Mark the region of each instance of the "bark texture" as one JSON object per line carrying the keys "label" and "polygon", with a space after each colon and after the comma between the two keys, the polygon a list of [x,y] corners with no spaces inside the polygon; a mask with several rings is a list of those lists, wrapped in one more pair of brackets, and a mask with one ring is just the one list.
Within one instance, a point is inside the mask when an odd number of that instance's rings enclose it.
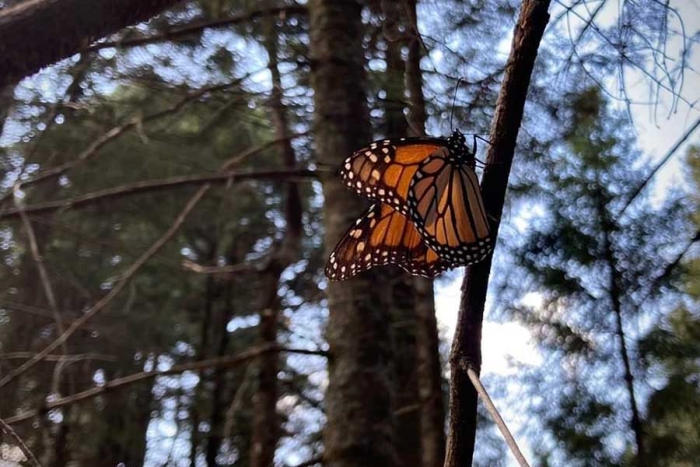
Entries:
{"label": "bark texture", "polygon": [[[391,349],[390,330],[382,270],[373,270],[347,281],[329,283],[327,291],[329,312],[327,335],[330,348],[329,379],[326,400],[327,425],[324,434],[324,465],[331,467],[392,467],[395,463],[390,371],[391,365]],[[316,150],[318,163],[328,167],[338,167],[349,154],[369,141],[371,137],[365,91],[364,59],[362,45],[363,33],[361,19],[362,4],[358,1],[342,0],[311,0],[309,4],[311,47],[311,83],[314,90]],[[346,189],[335,176],[329,175],[323,181],[326,249],[328,253],[346,229],[361,213],[366,203]]]}
{"label": "bark texture", "polygon": [[[527,0],[522,3],[501,88],[490,133],[490,144],[482,185],[484,204],[490,220],[492,236],[497,238],[512,161],[532,73],[540,42],[549,19],[548,9],[551,0]],[[483,315],[492,256],[490,254],[486,260],[468,269],[464,279],[458,320],[450,358],[451,375],[448,435],[445,467],[471,466],[473,457],[477,414],[477,394],[465,371],[470,366],[480,373],[481,365],[481,338]]]}
{"label": "bark texture", "polygon": [[44,67],[76,54],[95,40],[118,31],[127,26],[147,20],[181,0],[29,0],[0,12],[0,88],[13,84],[37,72]]}

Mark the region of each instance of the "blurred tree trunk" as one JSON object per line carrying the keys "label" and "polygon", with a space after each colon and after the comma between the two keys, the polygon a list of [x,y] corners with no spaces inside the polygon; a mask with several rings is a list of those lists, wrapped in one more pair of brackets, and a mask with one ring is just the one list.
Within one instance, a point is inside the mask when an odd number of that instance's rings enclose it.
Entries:
{"label": "blurred tree trunk", "polygon": [[181,0],[102,0],[98,2],[90,0],[34,0],[0,11],[0,88],[17,83],[21,79],[37,72],[42,68],[69,57],[78,52],[92,41],[113,33],[123,28],[149,19]]}
{"label": "blurred tree trunk", "polygon": [[[393,374],[393,402],[396,415],[396,425],[395,429],[398,466],[420,466],[421,450],[419,404],[417,376],[416,327],[415,311],[417,306],[413,278],[398,268],[393,267],[385,272],[391,289],[392,302],[389,311],[392,323],[392,335],[394,359]],[[405,102],[405,90],[404,75],[406,69],[401,50],[405,42],[401,36],[400,27],[404,21],[404,8],[402,2],[384,2],[380,13],[384,15],[383,34],[386,44],[386,71],[382,77],[385,91],[384,103],[384,137],[402,137],[407,135],[408,125],[404,114]]]}
{"label": "blurred tree trunk", "polygon": [[[261,274],[263,295],[261,304],[260,341],[262,345],[276,344],[281,306],[278,294],[282,273],[298,256],[302,232],[302,203],[298,187],[295,182],[288,182],[286,187],[284,211],[286,226],[284,238],[281,243],[273,247],[268,265]],[[272,467],[280,434],[280,421],[276,409],[278,397],[278,388],[277,375],[279,371],[281,356],[275,353],[268,353],[258,358],[258,384],[254,400],[252,445],[251,452],[251,467]],[[269,104],[276,139],[282,140],[290,135],[286,106],[282,103],[283,91],[280,71],[278,67],[279,41],[274,18],[264,18],[264,44],[268,54],[268,66],[272,79],[272,89]],[[296,157],[290,140],[286,139],[281,144],[282,163],[286,169],[294,170]]]}
{"label": "blurred tree trunk", "polygon": [[[329,363],[329,385],[327,390],[324,465],[331,467],[390,467],[396,464],[391,396],[391,345],[386,283],[381,270],[373,270],[347,281],[329,283],[327,288],[329,313],[327,335],[331,355]],[[320,165],[337,168],[347,156],[371,139],[365,89],[364,59],[362,46],[363,32],[361,18],[362,4],[356,1],[338,0],[313,0],[309,3],[311,47],[311,83],[314,90],[315,108],[316,154]],[[346,189],[335,176],[329,175],[323,180],[325,237],[327,254],[349,225],[357,219],[366,203]]]}
{"label": "blurred tree trunk", "polygon": [[[217,458],[224,439],[224,432],[225,416],[228,405],[228,400],[226,388],[227,384],[226,378],[227,368],[216,368],[213,373],[212,379],[213,383],[209,424],[209,431],[205,451],[205,460],[208,467],[218,467]],[[221,357],[226,355],[229,342],[229,333],[227,329],[227,325],[234,315],[233,304],[235,282],[231,280],[225,287],[222,298],[223,306],[221,310],[215,310],[214,314],[215,318],[212,323],[211,329],[216,335],[211,341],[215,348],[214,357]]]}
{"label": "blurred tree trunk", "polygon": [[[425,467],[441,467],[444,461],[445,449],[445,417],[442,368],[439,347],[440,342],[436,316],[433,280],[420,277],[413,278],[416,295],[416,306],[415,310],[416,322],[417,366],[416,366],[420,407],[420,418],[422,454],[421,465]],[[426,116],[425,103],[422,86],[422,73],[420,65],[422,44],[420,40],[417,22],[416,0],[406,0],[404,4],[407,17],[406,32],[409,39],[405,78],[409,106],[408,119],[409,133],[414,136],[424,136]]]}

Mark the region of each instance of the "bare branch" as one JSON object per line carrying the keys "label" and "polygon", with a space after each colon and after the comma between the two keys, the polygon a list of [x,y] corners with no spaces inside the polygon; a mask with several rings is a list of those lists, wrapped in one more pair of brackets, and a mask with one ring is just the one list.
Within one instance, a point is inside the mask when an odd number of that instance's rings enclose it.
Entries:
{"label": "bare branch", "polygon": [[24,213],[36,214],[53,211],[59,209],[73,209],[87,206],[104,200],[168,189],[174,187],[194,185],[200,185],[206,183],[235,183],[250,180],[277,180],[290,181],[312,179],[318,178],[318,170],[298,169],[296,170],[279,170],[255,172],[240,172],[232,171],[207,174],[171,177],[166,179],[141,181],[105,189],[71,198],[30,205],[20,208],[10,209],[0,212],[0,219],[17,217]]}
{"label": "bare branch", "polygon": [[[63,334],[64,330],[62,321],[51,282],[41,254],[40,253],[34,230],[31,223],[22,206],[19,194],[19,185],[15,185],[13,192],[16,210],[21,219],[26,232],[32,258],[37,267],[43,289],[57,328],[57,335]],[[63,353],[67,356],[68,350],[65,342],[62,346]]]}
{"label": "bare branch", "polygon": [[297,348],[287,348],[274,345],[267,345],[258,347],[239,353],[238,355],[221,357],[176,365],[167,370],[155,371],[145,371],[109,381],[100,386],[83,391],[70,396],[47,401],[42,409],[35,409],[22,412],[15,416],[6,418],[6,424],[14,424],[31,419],[47,411],[88,400],[113,390],[125,387],[149,379],[164,376],[179,374],[189,371],[196,371],[211,368],[230,368],[247,362],[264,354],[281,352],[328,357],[328,352],[321,350],[312,350]]}
{"label": "bare branch", "polygon": [[280,15],[284,17],[288,15],[305,15],[308,11],[306,7],[301,5],[289,5],[291,6],[276,7],[256,10],[222,19],[197,23],[168,30],[154,36],[130,39],[101,42],[90,46],[83,50],[85,52],[92,52],[107,48],[120,48],[140,46],[150,44],[164,42],[196,34],[208,29],[224,28],[236,24],[252,20],[264,16]]}
{"label": "bare branch", "polygon": [[[61,355],[47,355],[41,360],[56,362],[74,362],[88,360],[117,361],[116,357],[108,355],[87,353],[85,354]],[[0,354],[0,360],[23,359],[28,359],[33,358],[36,354],[32,352],[12,352],[10,353]]]}
{"label": "bare branch", "polygon": [[4,387],[15,378],[29,369],[63,343],[85,323],[108,305],[123,289],[135,275],[142,266],[170,240],[179,229],[187,216],[207,191],[211,185],[207,184],[201,187],[194,196],[190,199],[169,229],[147,250],[126,270],[110,292],[89,309],[79,318],[73,322],[69,328],[43,350],[0,380],[0,388]]}
{"label": "bare branch", "polygon": [[[58,166],[40,171],[32,179],[18,183],[21,189],[45,180],[55,178],[95,157],[104,146],[122,136],[132,129],[137,129],[145,123],[179,112],[186,104],[207,94],[223,90],[238,85],[250,75],[245,76],[232,82],[206,87],[199,90],[188,95],[170,107],[143,117],[135,117],[126,123],[111,129],[96,139],[83,151],[78,156],[75,160],[67,162]],[[0,199],[0,204],[13,194],[9,193]]]}
{"label": "bare branch", "polygon": [[625,204],[619,212],[617,216],[622,216],[637,197],[645,188],[651,180],[675,153],[700,126],[700,117],[681,137],[660,161],[656,165],[654,169],[649,173],[645,179],[633,192],[629,197]]}
{"label": "bare branch", "polygon": [[13,439],[25,456],[27,460],[31,463],[33,467],[41,467],[41,465],[31,451],[19,436],[15,432],[7,422],[0,418],[0,431],[1,431],[9,436]]}

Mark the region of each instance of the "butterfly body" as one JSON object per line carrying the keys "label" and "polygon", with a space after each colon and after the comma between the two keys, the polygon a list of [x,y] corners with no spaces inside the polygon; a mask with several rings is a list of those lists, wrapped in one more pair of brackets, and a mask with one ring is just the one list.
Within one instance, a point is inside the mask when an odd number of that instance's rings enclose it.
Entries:
{"label": "butterfly body", "polygon": [[340,174],[345,185],[361,196],[374,200],[375,204],[343,236],[331,256],[326,268],[326,274],[332,280],[343,280],[372,267],[391,263],[397,264],[409,273],[432,277],[450,268],[472,264],[484,259],[492,249],[489,230],[477,177],[474,171],[475,164],[474,151],[467,148],[464,136],[456,130],[449,138],[403,138],[379,140],[354,153],[344,161]]}

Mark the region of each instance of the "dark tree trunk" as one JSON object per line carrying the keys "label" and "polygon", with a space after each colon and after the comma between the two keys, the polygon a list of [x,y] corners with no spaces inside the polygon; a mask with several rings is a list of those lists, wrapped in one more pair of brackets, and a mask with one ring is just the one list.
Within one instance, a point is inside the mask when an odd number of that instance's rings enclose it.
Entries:
{"label": "dark tree trunk", "polygon": [[[327,333],[331,356],[329,364],[329,383],[326,399],[327,424],[324,435],[325,446],[324,465],[331,467],[390,467],[395,465],[395,455],[391,395],[391,349],[390,328],[381,270],[373,270],[350,280],[327,285],[329,313]],[[318,162],[328,167],[338,167],[349,154],[369,141],[371,137],[365,93],[365,80],[362,42],[361,1],[313,0],[309,3],[311,47],[311,83],[314,90],[316,149]],[[346,189],[334,175],[323,179],[325,235],[327,254],[349,225],[359,216],[366,203]]]}
{"label": "dark tree trunk", "polygon": [[[416,294],[415,301],[417,360],[416,368],[420,406],[420,434],[422,450],[421,465],[425,467],[440,467],[444,464],[445,442],[445,413],[444,406],[442,366],[439,349],[439,335],[435,313],[433,280],[417,277],[413,279]],[[406,0],[405,5],[407,17],[406,32],[409,40],[405,77],[409,105],[408,122],[410,135],[424,136],[426,115],[422,83],[422,72],[420,67],[421,45],[417,23],[416,0]]]}
{"label": "dark tree trunk", "polygon": [[[549,19],[548,11],[550,0],[525,0],[522,4],[514,35],[502,85],[498,98],[490,133],[490,143],[482,184],[484,204],[490,220],[492,236],[497,237],[509,175],[530,81],[540,42]],[[481,336],[483,315],[492,256],[468,269],[463,282],[460,307],[450,360],[451,375],[448,432],[445,467],[467,466],[472,464],[477,418],[477,394],[465,371],[470,366],[480,373],[481,365]]]}
{"label": "dark tree trunk", "polygon": [[[265,345],[273,345],[277,343],[277,335],[281,308],[278,293],[282,272],[297,258],[302,234],[302,203],[297,184],[289,181],[286,185],[284,214],[286,223],[285,236],[280,245],[274,247],[269,264],[262,273],[262,294],[260,332],[260,344]],[[280,356],[275,353],[267,353],[259,358],[258,377],[258,385],[254,399],[253,432],[251,454],[251,467],[272,467],[280,434],[280,420],[276,411],[278,396],[278,387],[277,376],[280,365]],[[268,53],[269,67],[272,79],[272,91],[269,103],[276,139],[282,140],[281,149],[282,163],[286,169],[293,170],[296,164],[296,159],[289,135],[287,111],[283,103],[282,81],[278,65],[278,36],[276,32],[274,19],[264,18],[265,46]]]}

